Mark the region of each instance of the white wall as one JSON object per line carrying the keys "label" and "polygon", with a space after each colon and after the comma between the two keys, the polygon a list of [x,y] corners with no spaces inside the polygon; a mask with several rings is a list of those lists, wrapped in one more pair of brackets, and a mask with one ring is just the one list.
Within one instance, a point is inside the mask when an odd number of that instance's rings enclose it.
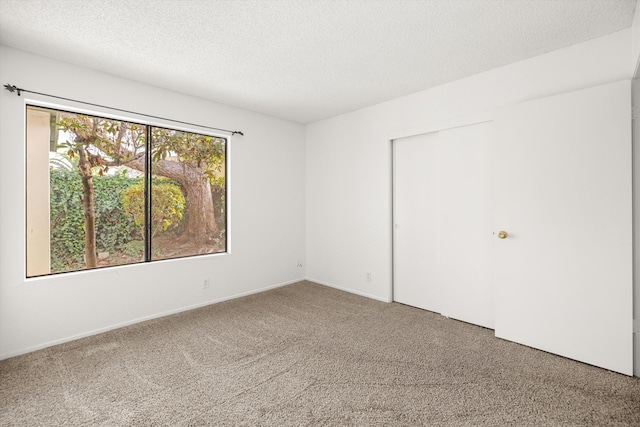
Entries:
{"label": "white wall", "polygon": [[[0,90],[0,359],[128,323],[299,280],[305,277],[304,269],[296,266],[297,258],[304,262],[305,168],[304,126],[294,123],[213,103],[0,46],[0,81],[27,89],[204,125],[243,131],[245,136],[234,136],[231,141],[230,197],[231,205],[230,254],[120,267],[25,280],[25,137],[24,133],[25,99],[32,98],[57,103],[63,102],[26,94],[19,97],[4,90]],[[203,278],[210,278],[209,290],[200,289]],[[90,111],[102,111],[89,106]]]}
{"label": "white wall", "polygon": [[[391,158],[390,137],[402,134],[404,130],[432,123],[491,111],[497,107],[578,89],[630,78],[631,33],[630,29],[543,55],[330,119],[308,125],[306,141],[306,172],[307,176],[306,207],[306,251],[308,279],[387,301],[391,296],[392,263],[391,254]],[[365,281],[365,272],[372,272],[372,282]],[[390,76],[390,84],[403,76]]]}
{"label": "white wall", "polygon": [[634,74],[638,72],[638,68],[640,64],[640,7],[636,6],[634,16],[631,29],[632,35],[632,41],[631,64],[630,62],[631,69]]}

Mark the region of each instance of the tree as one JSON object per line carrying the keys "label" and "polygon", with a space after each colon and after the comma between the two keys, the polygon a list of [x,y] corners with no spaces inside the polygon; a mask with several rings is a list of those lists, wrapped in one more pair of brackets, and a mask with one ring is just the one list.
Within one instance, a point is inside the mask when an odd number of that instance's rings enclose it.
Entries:
{"label": "tree", "polygon": [[[225,152],[224,139],[203,135],[162,128],[152,127],[152,174],[169,178],[179,183],[186,192],[187,222],[181,238],[201,245],[211,244],[213,239],[219,235],[213,204],[211,182],[215,175],[223,169]],[[143,170],[147,155],[143,154],[124,164],[138,170]]]}
{"label": "tree", "polygon": [[[93,178],[94,170],[101,176],[107,171],[110,163],[117,163],[121,161],[124,154],[134,155],[144,145],[144,130],[137,125],[121,126],[123,122],[90,116],[67,113],[62,113],[57,126],[62,130],[67,132],[73,136],[72,140],[63,142],[60,146],[67,148],[67,155],[72,159],[78,157],[77,169],[82,181],[83,193],[81,200],[84,214],[85,248],[85,263],[87,268],[97,267],[96,238],[95,207]],[[109,160],[105,161],[106,156]]]}
{"label": "tree", "polygon": [[[225,140],[209,136],[155,127],[151,127],[151,136],[152,174],[169,178],[179,183],[186,194],[187,223],[180,238],[201,245],[210,245],[219,234],[214,211],[211,188],[211,182],[224,166]],[[97,263],[96,255],[95,214],[93,183],[94,174],[102,175],[108,171],[110,167],[123,165],[144,172],[146,161],[146,126],[122,121],[106,119],[92,116],[63,113],[58,124],[59,128],[72,136],[72,140],[60,144],[67,149],[67,155],[71,158],[78,157],[78,172],[82,180],[83,188],[82,202],[85,220],[85,261],[88,268],[95,267]]]}

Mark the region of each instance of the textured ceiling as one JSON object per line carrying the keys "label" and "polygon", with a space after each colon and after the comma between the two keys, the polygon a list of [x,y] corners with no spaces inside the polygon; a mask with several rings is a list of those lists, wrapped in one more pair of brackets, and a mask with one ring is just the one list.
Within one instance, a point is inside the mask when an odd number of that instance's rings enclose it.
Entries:
{"label": "textured ceiling", "polygon": [[0,0],[0,43],[132,79],[222,103],[303,123],[313,122],[604,35],[630,27],[637,0],[344,0],[243,0],[232,1],[88,0],[74,1]]}

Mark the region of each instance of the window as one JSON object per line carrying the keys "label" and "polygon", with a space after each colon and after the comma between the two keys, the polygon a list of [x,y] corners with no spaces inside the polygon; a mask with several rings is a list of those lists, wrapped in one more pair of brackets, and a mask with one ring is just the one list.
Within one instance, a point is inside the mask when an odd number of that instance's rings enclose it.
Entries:
{"label": "window", "polygon": [[111,266],[224,252],[227,246],[226,166],[227,138],[34,106],[27,106],[26,223],[26,276],[30,277]]}

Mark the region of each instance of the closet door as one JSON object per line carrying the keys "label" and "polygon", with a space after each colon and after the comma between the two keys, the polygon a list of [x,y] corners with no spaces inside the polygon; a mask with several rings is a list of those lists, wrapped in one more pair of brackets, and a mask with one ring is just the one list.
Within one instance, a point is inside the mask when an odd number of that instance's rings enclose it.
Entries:
{"label": "closet door", "polygon": [[440,189],[438,202],[439,212],[438,226],[440,238],[438,247],[439,261],[438,265],[440,284],[444,299],[442,314],[460,320],[490,328],[494,328],[494,314],[492,210],[491,168],[492,122],[487,122],[444,130],[439,133],[440,175]]}
{"label": "closet door", "polygon": [[456,319],[492,328],[494,320],[493,310],[494,300],[492,269],[492,217],[490,160],[491,146],[491,123],[480,123],[402,139],[394,141],[394,300],[403,303],[437,312]]}
{"label": "closet door", "polygon": [[393,189],[394,211],[394,301],[440,313],[442,312],[444,299],[439,277],[439,213],[437,201],[439,197],[440,187],[438,133],[436,132],[401,139],[393,142],[394,170],[394,185]]}
{"label": "closet door", "polygon": [[495,231],[504,230],[508,235],[503,239],[495,239],[496,336],[622,373],[632,375],[632,245],[630,87],[629,82],[621,82],[522,103],[505,109],[495,117],[496,147],[494,156]]}

